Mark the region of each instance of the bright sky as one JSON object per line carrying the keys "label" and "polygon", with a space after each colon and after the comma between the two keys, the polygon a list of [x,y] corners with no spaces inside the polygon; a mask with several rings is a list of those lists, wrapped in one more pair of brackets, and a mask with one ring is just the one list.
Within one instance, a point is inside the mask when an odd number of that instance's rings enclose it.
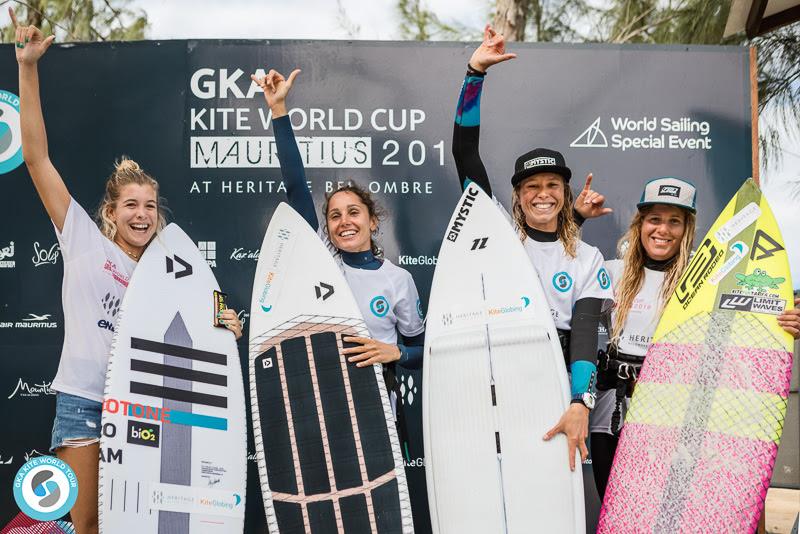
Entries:
{"label": "bright sky", "polygon": [[[361,29],[356,38],[370,40],[387,40],[400,39],[399,22],[395,0],[342,0],[337,4],[337,0],[303,0],[287,1],[265,0],[133,0],[130,7],[140,7],[147,12],[151,25],[148,37],[152,39],[206,38],[299,39],[346,39],[350,37],[339,21],[339,4],[351,22]],[[425,6],[438,14],[444,23],[456,22],[480,30],[490,10],[490,0],[426,0]]]}

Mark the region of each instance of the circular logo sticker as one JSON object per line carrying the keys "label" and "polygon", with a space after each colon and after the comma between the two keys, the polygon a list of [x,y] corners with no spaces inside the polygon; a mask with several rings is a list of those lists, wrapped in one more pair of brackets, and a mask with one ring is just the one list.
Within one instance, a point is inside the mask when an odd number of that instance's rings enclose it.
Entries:
{"label": "circular logo sticker", "polygon": [[416,306],[416,308],[419,318],[422,319],[424,318],[422,308],[420,299],[417,299]]}
{"label": "circular logo sticker", "polygon": [[572,287],[573,283],[572,279],[568,273],[563,271],[555,274],[552,279],[553,286],[560,292],[566,292]]}
{"label": "circular logo sticker", "polygon": [[23,160],[21,140],[21,134],[19,108],[19,97],[16,95],[7,91],[0,90],[0,174],[5,174],[15,169],[22,164]]}
{"label": "circular logo sticker", "polygon": [[597,278],[601,288],[605,290],[609,288],[611,283],[610,278],[605,268],[603,267],[598,271]]}
{"label": "circular logo sticker", "polygon": [[371,300],[370,305],[370,309],[375,316],[380,317],[384,317],[388,313],[389,309],[389,304],[386,298],[382,296],[376,296]]}
{"label": "circular logo sticker", "polygon": [[58,519],[66,514],[74,506],[78,493],[78,483],[76,475],[67,463],[53,456],[39,456],[31,459],[22,466],[15,476],[13,490],[15,500],[21,511],[33,519],[41,521],[50,521]]}

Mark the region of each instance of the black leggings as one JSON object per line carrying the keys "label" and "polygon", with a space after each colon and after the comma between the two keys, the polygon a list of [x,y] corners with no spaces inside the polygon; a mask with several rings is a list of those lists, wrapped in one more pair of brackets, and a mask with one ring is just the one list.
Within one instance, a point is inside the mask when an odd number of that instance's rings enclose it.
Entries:
{"label": "black leggings", "polygon": [[595,483],[601,502],[604,498],[605,493],[615,452],[618,442],[618,438],[610,434],[593,432],[591,435],[591,446],[592,466]]}

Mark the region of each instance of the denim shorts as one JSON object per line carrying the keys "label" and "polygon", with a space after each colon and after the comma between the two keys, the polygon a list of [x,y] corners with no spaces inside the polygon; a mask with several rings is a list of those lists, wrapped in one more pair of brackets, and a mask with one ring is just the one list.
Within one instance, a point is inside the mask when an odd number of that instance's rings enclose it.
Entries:
{"label": "denim shorts", "polygon": [[101,403],[81,397],[60,392],[56,394],[56,414],[53,426],[50,452],[54,452],[58,447],[76,447],[95,443],[99,441],[101,429]]}

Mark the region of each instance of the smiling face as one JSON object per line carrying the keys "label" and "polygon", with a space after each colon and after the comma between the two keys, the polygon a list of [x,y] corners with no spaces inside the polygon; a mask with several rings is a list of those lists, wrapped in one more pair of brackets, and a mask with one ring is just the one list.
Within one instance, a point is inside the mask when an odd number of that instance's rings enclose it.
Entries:
{"label": "smiling face", "polygon": [[643,214],[640,240],[647,254],[652,260],[661,261],[672,258],[679,250],[686,228],[686,212],[682,209],[675,206],[660,204],[656,204],[648,208]]}
{"label": "smiling face", "polygon": [[564,205],[566,183],[560,175],[552,173],[538,173],[524,179],[518,187],[519,202],[529,227],[542,231],[553,232],[557,231],[558,215]]}
{"label": "smiling face", "polygon": [[120,187],[120,194],[118,199],[109,210],[109,217],[114,223],[117,230],[113,240],[125,251],[140,255],[157,230],[158,213],[157,194],[153,186],[130,183]]}
{"label": "smiling face", "polygon": [[377,219],[369,213],[369,209],[355,193],[348,191],[341,191],[330,197],[327,206],[326,220],[329,238],[335,247],[346,252],[363,252],[371,249],[371,233],[377,229]]}

